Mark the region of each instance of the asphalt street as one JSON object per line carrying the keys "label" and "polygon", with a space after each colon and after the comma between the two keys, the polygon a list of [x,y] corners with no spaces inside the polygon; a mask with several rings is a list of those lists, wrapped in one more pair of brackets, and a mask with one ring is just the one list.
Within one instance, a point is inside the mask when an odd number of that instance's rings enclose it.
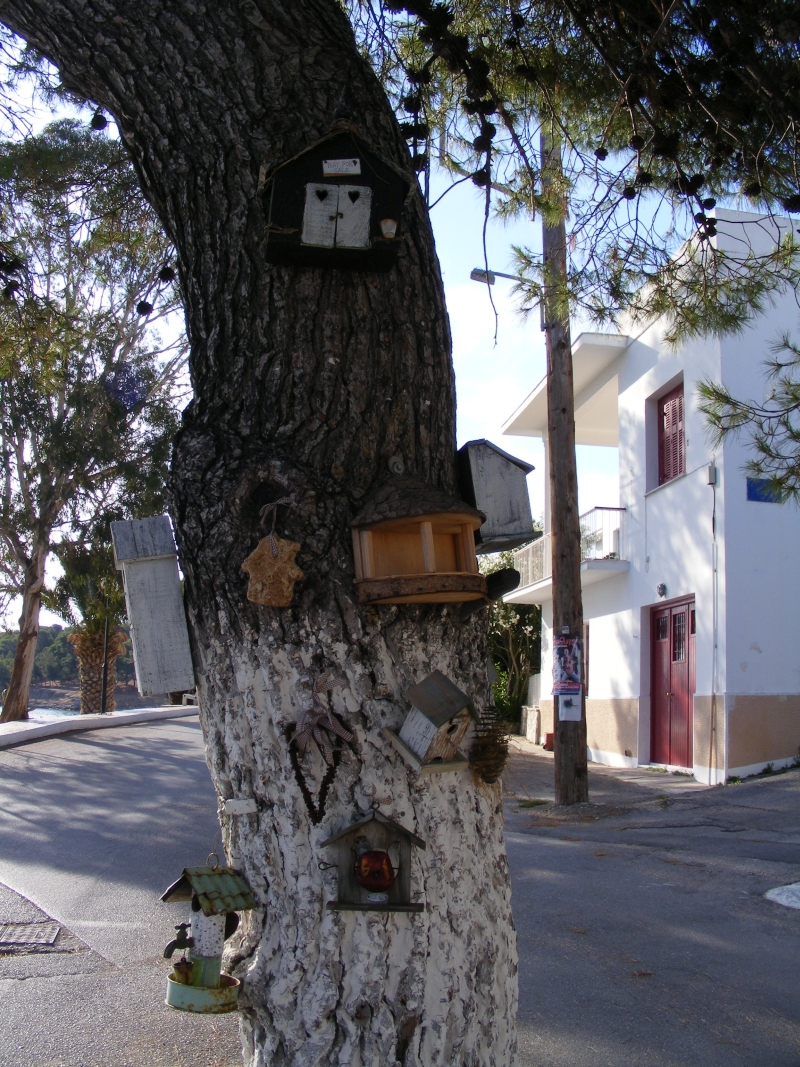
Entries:
{"label": "asphalt street", "polygon": [[188,918],[188,906],[162,904],[158,898],[187,865],[201,863],[219,840],[215,798],[205,762],[198,719],[190,718],[64,736],[0,751],[0,884],[0,922],[35,922],[49,915],[65,928],[51,951],[0,956],[0,1064],[4,1067],[233,1067],[240,1062],[237,1018],[187,1016],[167,1008],[163,1002],[168,966],[161,955],[178,922]]}
{"label": "asphalt street", "polygon": [[[520,953],[520,1067],[664,1067],[748,1064],[760,1067],[800,1067],[799,912],[763,899],[766,889],[800,880],[800,771],[711,790],[684,777],[590,769],[591,804],[564,813],[552,804],[552,761],[537,749],[518,741],[506,777],[507,834]],[[55,921],[63,927],[52,947],[0,956],[0,1067],[235,1067],[240,1061],[236,1017],[198,1018],[168,1010],[162,1003],[167,965],[160,956],[184,907],[162,905],[157,897],[187,864],[202,862],[218,841],[215,805],[196,718],[65,736],[0,752],[0,923]]]}
{"label": "asphalt street", "polygon": [[[566,813],[550,805],[524,806],[507,797],[507,840],[513,878],[520,961],[519,1041],[521,1067],[728,1067],[796,1067],[800,1062],[800,991],[797,979],[800,956],[800,912],[763,899],[769,888],[800,881],[800,770],[708,790],[681,776],[590,768],[591,803]],[[516,746],[507,781],[522,804],[552,798],[552,760],[531,755],[532,746]]]}

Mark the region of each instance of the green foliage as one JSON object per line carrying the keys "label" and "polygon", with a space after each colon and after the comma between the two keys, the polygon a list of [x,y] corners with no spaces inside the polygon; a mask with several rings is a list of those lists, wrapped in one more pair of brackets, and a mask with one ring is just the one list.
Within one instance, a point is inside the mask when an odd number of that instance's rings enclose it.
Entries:
{"label": "green foliage", "polygon": [[[669,314],[669,340],[739,329],[779,284],[799,284],[797,242],[761,254],[751,249],[734,258],[717,249],[714,208],[721,199],[767,213],[799,210],[797,119],[800,108],[799,21],[795,7],[781,0],[755,5],[739,0],[722,8],[708,0],[687,4],[644,4],[637,0],[572,0],[568,4],[547,0],[508,5],[492,0],[392,0],[343,0],[364,53],[380,76],[397,111],[408,122],[414,166],[426,176],[434,159],[458,181],[471,180],[481,191],[486,217],[542,217],[548,225],[569,219],[568,277],[547,301],[563,317],[579,310],[599,323],[615,322],[624,312],[637,322]],[[527,249],[517,249],[517,268],[525,278],[517,289],[524,310],[538,303],[546,276],[539,256]]]}
{"label": "green foliage", "polygon": [[[54,530],[74,531],[82,541],[96,524],[107,526],[108,519],[161,510],[165,474],[178,417],[176,383],[184,362],[185,338],[163,345],[154,324],[180,305],[171,271],[166,282],[159,277],[172,252],[121,145],[71,119],[49,125],[39,136],[0,144],[0,268],[9,282],[0,301],[0,558],[1,592],[10,597],[19,594],[22,574],[36,544],[50,549]],[[156,308],[151,314],[140,314],[142,300]]]}
{"label": "green foliage", "polygon": [[54,549],[64,572],[56,582],[53,590],[44,595],[45,606],[63,618],[74,628],[86,633],[103,633],[107,621],[110,631],[120,626],[125,616],[126,609],[123,585],[115,566],[112,546],[107,543],[84,544],[79,542],[63,541]]}
{"label": "green foliage", "polygon": [[[74,650],[66,638],[74,631],[55,624],[41,628],[38,636],[33,678],[34,685],[47,682],[78,683],[78,665]],[[19,632],[0,632],[0,693],[6,688],[10,679]],[[133,681],[135,676],[131,647],[129,642],[124,654],[119,656],[116,663],[117,681],[121,684]]]}
{"label": "green foliage", "polygon": [[701,397],[700,410],[705,413],[711,426],[715,443],[719,444],[729,435],[747,438],[756,456],[746,464],[747,471],[754,476],[770,480],[778,498],[782,500],[800,500],[800,346],[787,335],[773,346],[774,357],[766,363],[769,396],[763,402],[736,400],[727,388],[710,380],[699,383],[698,388]]}
{"label": "green foliage", "polygon": [[[494,686],[494,699],[500,715],[508,721],[519,721],[526,698],[529,675],[540,670],[541,638],[541,610],[539,606],[508,604],[498,601],[489,605],[487,612],[490,654],[498,676]],[[513,556],[510,551],[479,557],[481,573],[488,574],[513,566]]]}
{"label": "green foliage", "polygon": [[[46,681],[76,681],[78,677],[77,661],[72,646],[65,640],[70,632],[57,625],[41,628],[39,633],[34,668],[34,683]],[[5,689],[9,682],[19,633],[13,632],[0,633],[0,690]]]}

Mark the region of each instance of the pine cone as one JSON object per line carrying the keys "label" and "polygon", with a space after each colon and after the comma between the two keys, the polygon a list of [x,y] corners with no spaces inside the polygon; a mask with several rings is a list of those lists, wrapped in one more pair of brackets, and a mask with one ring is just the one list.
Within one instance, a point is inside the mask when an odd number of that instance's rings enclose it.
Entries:
{"label": "pine cone", "polygon": [[469,764],[474,773],[486,784],[493,784],[499,780],[502,775],[508,756],[508,734],[504,725],[497,717],[495,709],[491,708],[484,711],[475,729],[474,741],[469,754]]}

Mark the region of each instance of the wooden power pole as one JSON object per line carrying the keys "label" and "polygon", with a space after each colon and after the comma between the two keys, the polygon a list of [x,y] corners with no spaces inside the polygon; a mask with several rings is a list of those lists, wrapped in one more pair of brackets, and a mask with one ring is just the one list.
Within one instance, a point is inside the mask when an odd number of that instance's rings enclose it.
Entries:
{"label": "wooden power pole", "polygon": [[[568,637],[573,647],[582,650],[574,665],[581,674],[581,692],[567,696],[554,695],[554,750],[556,803],[566,805],[588,801],[587,741],[583,663],[583,617],[580,569],[581,560],[575,440],[573,373],[568,306],[564,295],[567,272],[567,241],[564,217],[554,226],[543,225],[544,292],[543,297],[547,359],[547,385],[553,601],[553,652],[555,658],[558,639]],[[543,190],[561,185],[561,142],[542,132],[541,139]]]}

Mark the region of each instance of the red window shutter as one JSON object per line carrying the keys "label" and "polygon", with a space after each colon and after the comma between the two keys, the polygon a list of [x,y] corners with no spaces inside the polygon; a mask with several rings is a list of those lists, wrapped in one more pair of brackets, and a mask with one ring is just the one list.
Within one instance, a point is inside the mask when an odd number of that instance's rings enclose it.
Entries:
{"label": "red window shutter", "polygon": [[685,469],[684,401],[683,394],[683,386],[681,385],[658,401],[659,459],[659,484],[662,484],[684,473]]}

